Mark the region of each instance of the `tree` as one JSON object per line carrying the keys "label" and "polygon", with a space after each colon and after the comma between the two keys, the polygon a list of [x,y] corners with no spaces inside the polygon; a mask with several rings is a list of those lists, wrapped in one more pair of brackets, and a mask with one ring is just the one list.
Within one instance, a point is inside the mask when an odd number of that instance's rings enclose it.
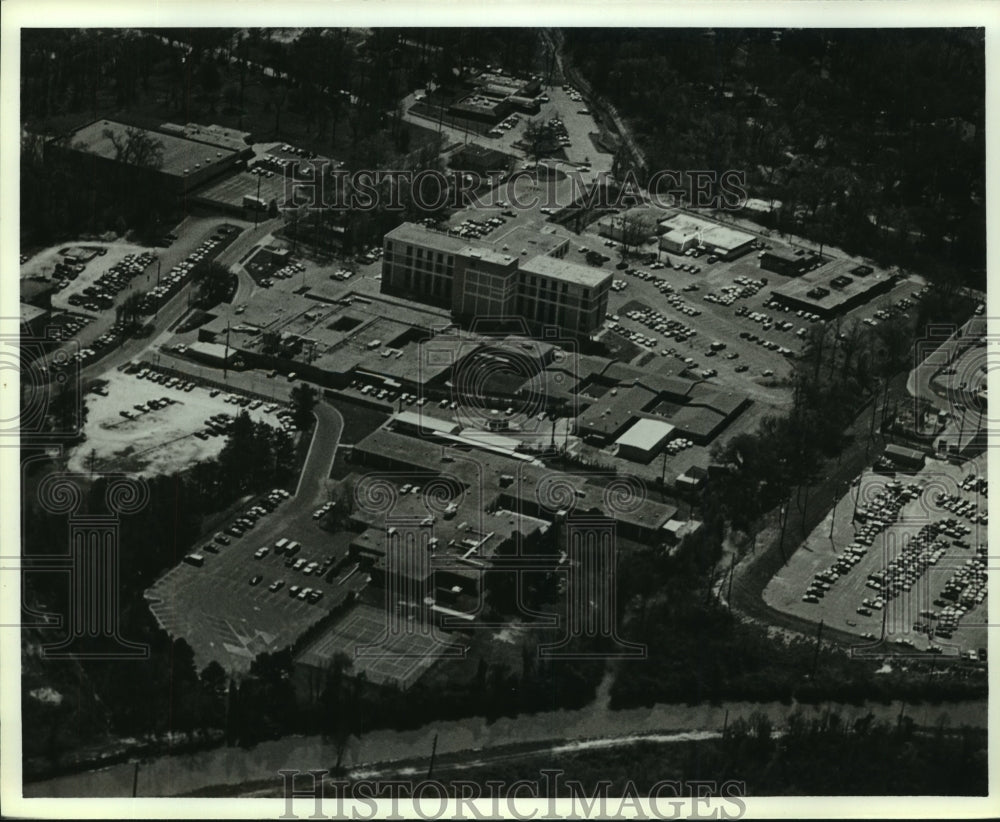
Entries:
{"label": "tree", "polygon": [[540,158],[554,148],[557,144],[554,127],[550,124],[540,119],[528,120],[525,126],[523,140],[527,147],[525,152],[537,163]]}
{"label": "tree", "polygon": [[198,287],[198,301],[206,308],[213,306],[228,298],[232,284],[233,276],[225,266],[217,262],[212,261],[201,265],[195,268],[193,274],[193,280]]}
{"label": "tree", "polygon": [[202,64],[199,70],[198,75],[199,84],[208,98],[210,113],[215,113],[215,103],[222,85],[222,78],[214,57],[208,56]]}
{"label": "tree", "polygon": [[632,212],[623,214],[620,219],[621,231],[621,245],[620,252],[622,260],[626,259],[631,251],[645,242],[653,232],[652,221],[645,215]]}
{"label": "tree", "polygon": [[292,416],[295,426],[301,430],[307,430],[313,422],[313,413],[317,400],[317,393],[313,387],[307,383],[300,383],[292,389],[290,396]]}
{"label": "tree", "polygon": [[353,660],[345,653],[338,651],[330,662],[327,670],[325,687],[321,696],[323,736],[334,743],[337,756],[333,771],[340,771],[350,737],[361,733],[362,719],[360,711],[360,688],[356,678],[349,675]]}
{"label": "tree", "polygon": [[128,126],[123,134],[110,129],[105,129],[103,134],[113,145],[117,161],[142,168],[157,169],[162,168],[164,144],[159,140],[151,136],[151,133],[139,128]]}

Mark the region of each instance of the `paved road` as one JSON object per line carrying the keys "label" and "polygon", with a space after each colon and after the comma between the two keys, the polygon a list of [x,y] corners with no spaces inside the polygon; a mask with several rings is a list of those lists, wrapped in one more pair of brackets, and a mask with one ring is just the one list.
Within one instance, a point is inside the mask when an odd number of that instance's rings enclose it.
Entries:
{"label": "paved road", "polygon": [[315,409],[317,420],[311,445],[293,498],[284,513],[286,518],[296,516],[310,509],[322,493],[329,476],[343,429],[344,421],[337,409],[324,402],[319,402]]}
{"label": "paved road", "polygon": [[[327,480],[344,426],[338,411],[323,403],[316,408],[317,423],[295,494],[272,514],[261,518],[251,531],[217,553],[207,556],[204,567],[198,568],[182,563],[172,567],[145,594],[157,619],[170,635],[184,637],[192,646],[199,669],[215,660],[230,672],[247,671],[254,656],[265,650],[274,650],[289,645],[327,611],[323,605],[333,602],[333,594],[318,605],[268,591],[266,586],[278,579],[317,584],[323,589],[332,588],[316,579],[300,579],[274,555],[258,560],[252,555],[255,548],[272,545],[282,536],[303,544],[302,556],[318,560],[333,547],[326,532],[321,531],[311,513],[325,495]],[[250,577],[259,574],[265,578],[256,588],[247,584]],[[193,548],[210,540],[210,531],[193,544]]]}
{"label": "paved road", "polygon": [[[83,378],[95,378],[109,370],[140,357],[158,344],[160,334],[181,318],[189,308],[194,286],[189,282],[178,291],[150,320],[155,329],[154,334],[144,339],[131,339],[121,347],[86,366],[82,371]],[[257,228],[250,227],[243,232],[216,259],[221,265],[230,266],[236,263],[257,243],[281,225],[280,217],[260,224]],[[102,312],[102,318],[85,329],[91,339],[104,331],[91,330],[102,326],[105,331],[114,320],[114,309]],[[178,254],[170,253],[161,256],[162,267],[166,269],[183,259],[190,250],[186,245],[178,247]],[[196,235],[194,245],[211,234],[216,226],[225,222],[245,225],[238,221],[219,218],[211,220],[211,228],[206,228],[204,236]]]}
{"label": "paved road", "polygon": [[[981,317],[974,317],[962,326],[960,336],[955,335],[931,353],[910,372],[906,386],[909,393],[949,412],[950,418],[943,432],[936,438],[936,442],[945,440],[960,452],[969,446],[980,434],[982,428],[989,425],[988,413],[981,413],[973,404],[966,391],[957,387],[960,382],[967,382],[975,389],[978,385],[979,368],[987,365],[989,347],[976,347],[972,341],[986,333],[986,320]],[[940,377],[948,386],[948,390],[940,394],[933,386],[931,381],[949,364],[956,369],[956,375]]]}

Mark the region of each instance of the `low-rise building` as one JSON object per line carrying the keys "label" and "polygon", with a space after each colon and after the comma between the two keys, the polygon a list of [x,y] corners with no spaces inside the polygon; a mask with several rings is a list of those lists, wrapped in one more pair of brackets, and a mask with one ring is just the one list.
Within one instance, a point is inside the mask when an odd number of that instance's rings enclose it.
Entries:
{"label": "low-rise building", "polygon": [[825,319],[843,314],[892,289],[897,279],[886,272],[878,271],[848,259],[834,261],[774,288],[771,293],[772,298],[791,309],[808,311]]}
{"label": "low-rise building", "polygon": [[651,461],[663,448],[666,443],[674,435],[675,427],[664,420],[658,420],[650,418],[640,418],[629,429],[616,440],[618,457],[645,464]]}
{"label": "low-rise building", "polygon": [[760,252],[759,259],[759,267],[788,277],[797,277],[808,271],[815,259],[801,251],[797,254],[790,249],[780,248]]}
{"label": "low-rise building", "polygon": [[754,246],[755,237],[746,232],[694,216],[685,212],[679,212],[660,222],[658,230],[660,234],[660,249],[680,255],[691,248],[699,248],[724,260],[733,260],[751,251]]}

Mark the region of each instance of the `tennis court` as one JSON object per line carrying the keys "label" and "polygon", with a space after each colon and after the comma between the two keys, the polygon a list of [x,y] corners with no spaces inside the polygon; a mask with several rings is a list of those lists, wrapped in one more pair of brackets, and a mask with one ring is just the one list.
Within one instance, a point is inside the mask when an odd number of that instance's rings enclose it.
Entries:
{"label": "tennis court", "polygon": [[368,680],[380,684],[397,684],[400,689],[406,690],[423,675],[438,658],[460,658],[463,650],[435,628],[414,622],[412,630],[390,631],[389,620],[385,609],[365,604],[359,604],[303,651],[296,661],[323,670],[338,653],[346,654],[352,661],[352,672],[356,675],[364,672]]}

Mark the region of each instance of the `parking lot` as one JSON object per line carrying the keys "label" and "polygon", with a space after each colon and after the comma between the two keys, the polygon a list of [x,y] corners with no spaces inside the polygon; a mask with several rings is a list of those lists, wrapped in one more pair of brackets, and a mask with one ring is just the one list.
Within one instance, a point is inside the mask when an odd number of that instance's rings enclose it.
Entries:
{"label": "parking lot", "polygon": [[[241,407],[225,401],[227,394],[203,387],[186,388],[186,384],[172,387],[130,374],[115,371],[108,374],[104,394],[89,394],[86,399],[88,410],[84,442],[69,454],[69,470],[89,471],[91,454],[99,470],[126,470],[148,475],[185,470],[196,462],[214,457],[221,451],[226,438],[217,433],[211,436],[197,437],[196,432],[206,433],[211,417],[221,414],[235,415]],[[252,418],[277,427],[283,427],[278,415],[287,413],[284,407],[274,403],[250,408],[248,403],[246,409]]]}
{"label": "parking lot", "polygon": [[[948,656],[976,654],[987,646],[987,607],[986,586],[987,544],[985,456],[960,466],[936,461],[916,475],[899,474],[894,478],[868,471],[838,502],[835,517],[830,513],[768,584],[763,596],[772,607],[875,640],[882,638],[923,651],[935,646]],[[794,551],[795,543],[788,537],[786,551]]]}
{"label": "parking lot", "polygon": [[[214,659],[231,671],[246,671],[256,653],[284,648],[331,609],[344,603],[367,584],[367,576],[346,560],[351,534],[327,532],[321,528],[321,518],[312,516],[323,507],[307,511],[300,500],[290,500],[288,492],[277,488],[257,501],[248,501],[243,512],[216,534],[207,534],[189,551],[196,559],[176,565],[146,592],[154,614],[171,636],[182,636],[192,645],[199,669]],[[253,524],[238,537],[233,529],[239,519]],[[298,542],[291,556],[275,549],[281,539],[286,548]]]}

